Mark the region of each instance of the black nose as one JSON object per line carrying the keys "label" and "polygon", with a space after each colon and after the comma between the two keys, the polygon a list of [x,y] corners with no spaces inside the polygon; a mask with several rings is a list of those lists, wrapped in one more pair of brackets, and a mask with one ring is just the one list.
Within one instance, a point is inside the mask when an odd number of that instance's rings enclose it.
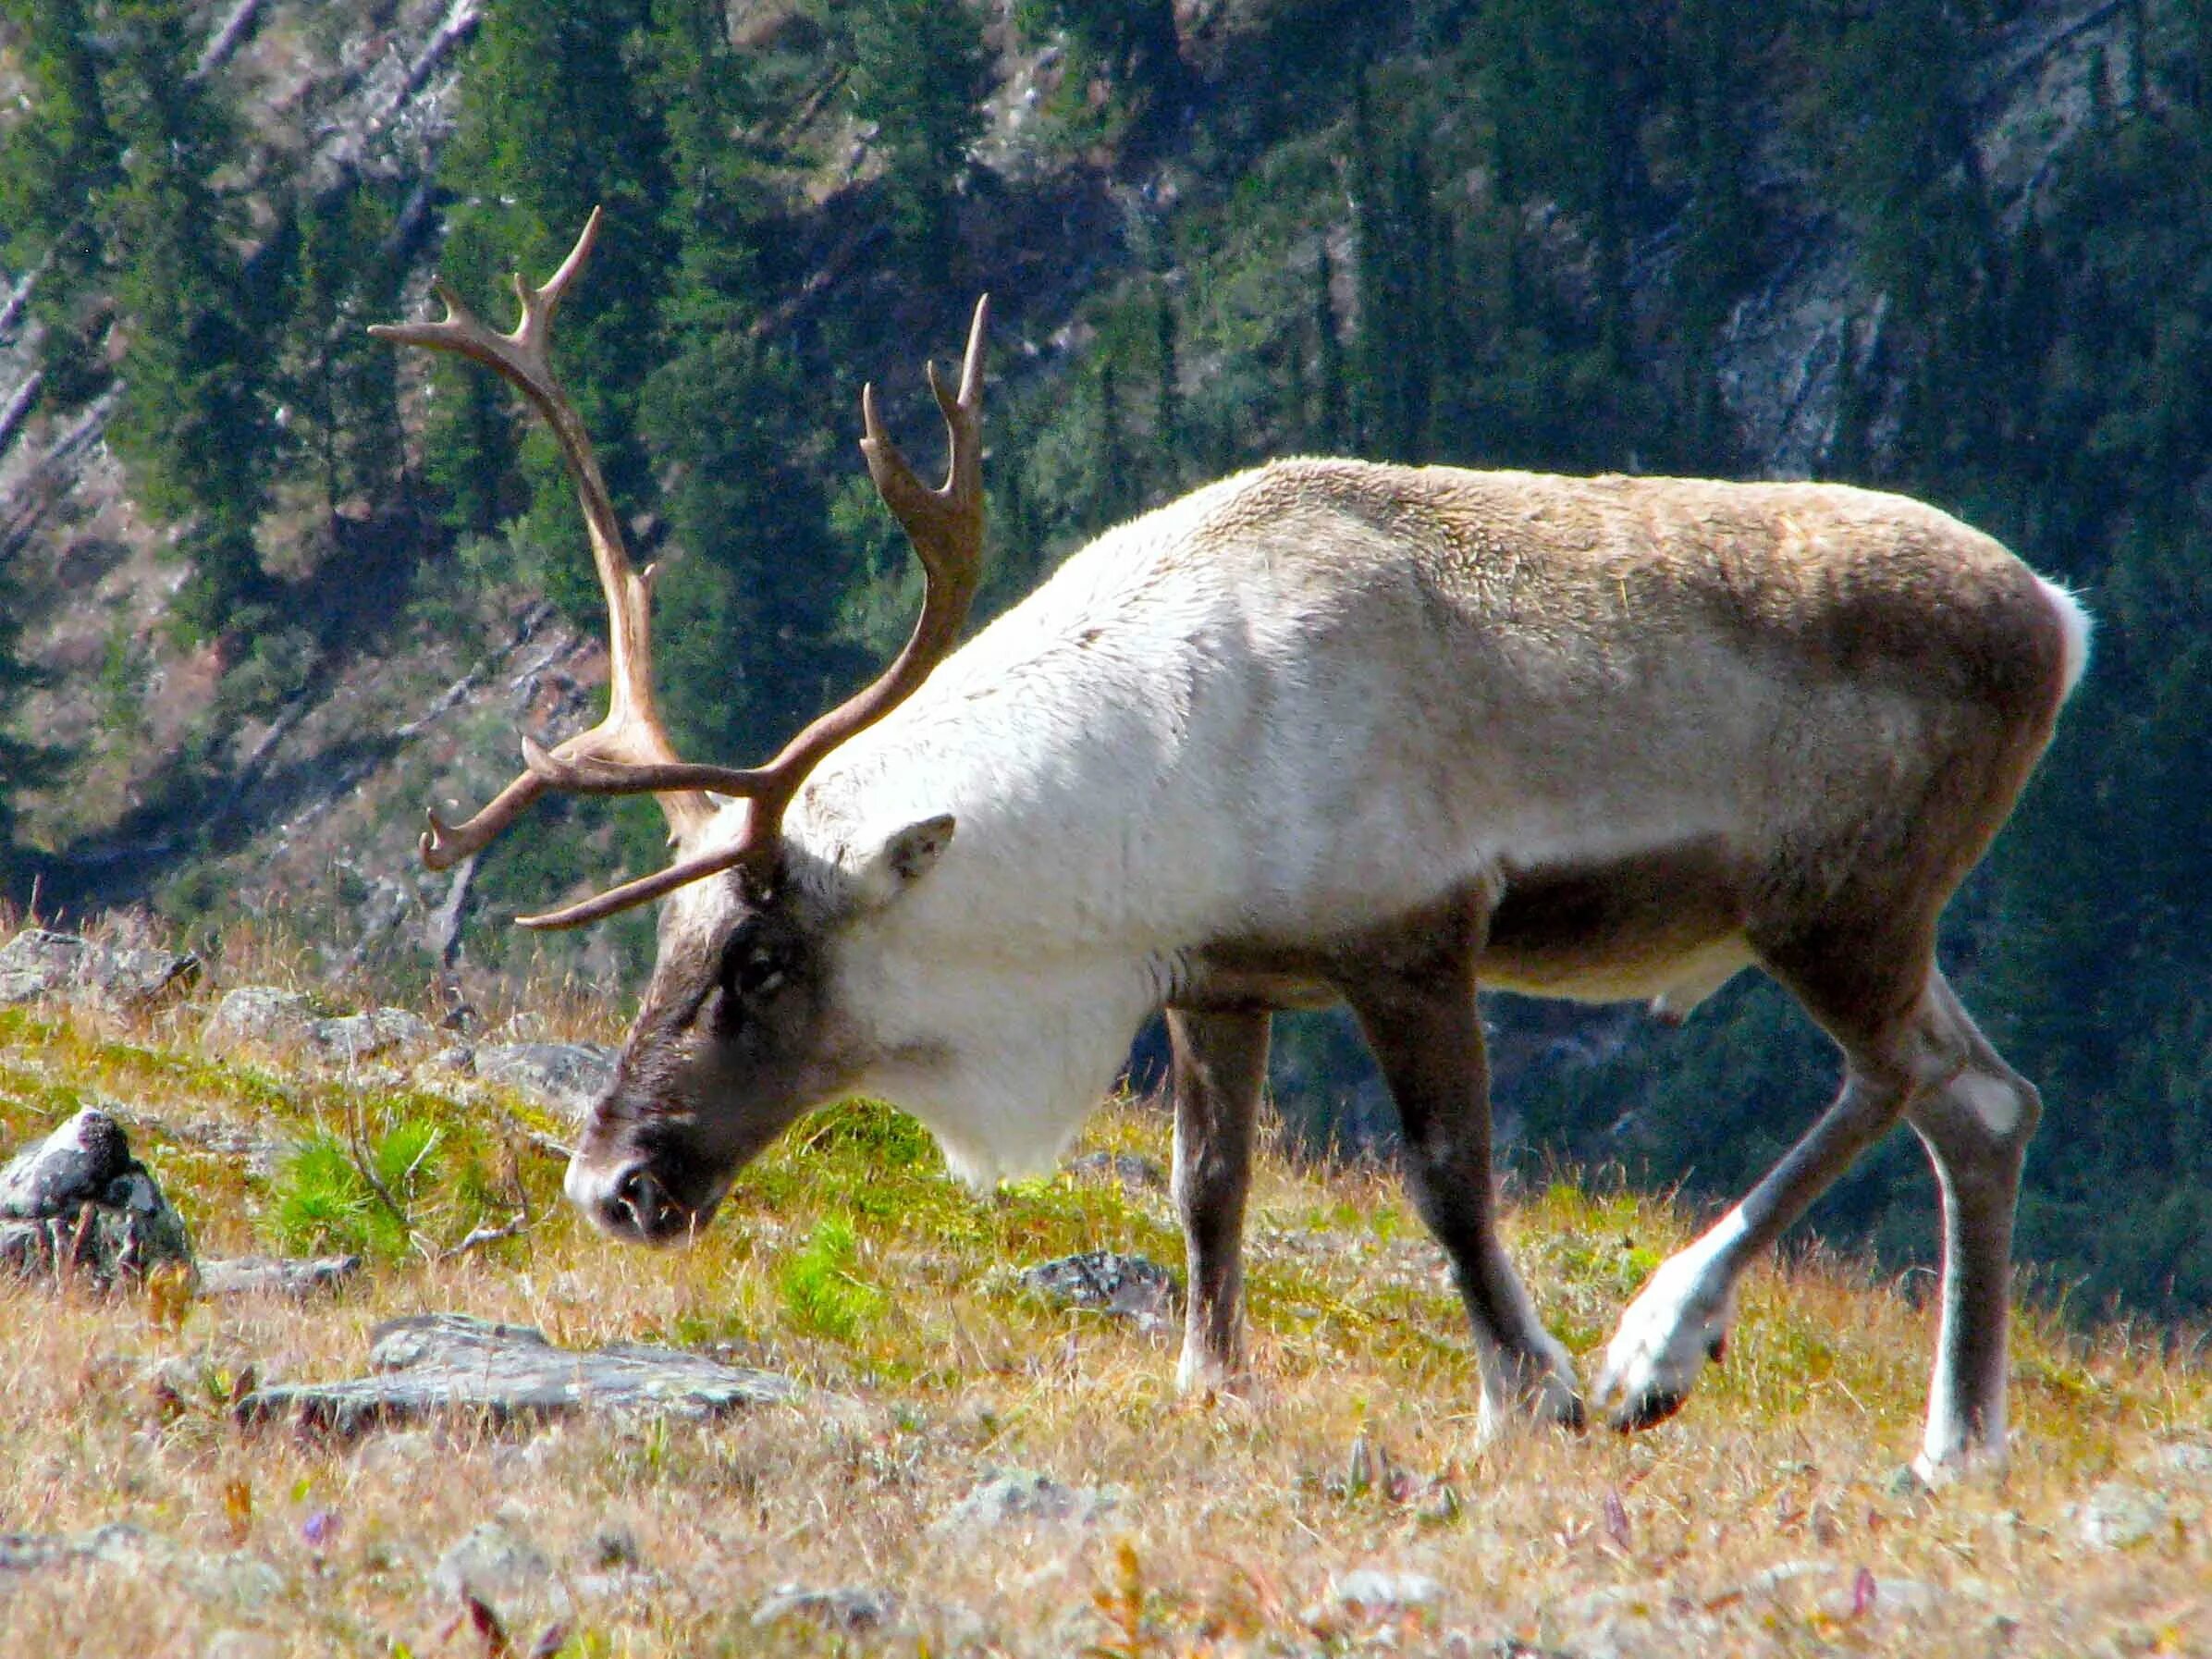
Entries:
{"label": "black nose", "polygon": [[601,1219],[609,1231],[631,1235],[647,1242],[659,1243],[689,1231],[692,1214],[675,1200],[642,1163],[626,1170],[614,1184],[603,1204]]}

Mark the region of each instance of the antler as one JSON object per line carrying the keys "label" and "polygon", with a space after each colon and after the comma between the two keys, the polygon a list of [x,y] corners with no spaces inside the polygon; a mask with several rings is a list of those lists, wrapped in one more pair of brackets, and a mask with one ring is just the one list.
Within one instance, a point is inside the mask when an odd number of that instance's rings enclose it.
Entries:
{"label": "antler", "polygon": [[928,382],[947,427],[951,456],[946,484],[934,489],[923,484],[881,425],[872,386],[863,387],[864,455],[879,493],[903,527],[925,570],[923,607],[910,636],[893,661],[873,683],[811,723],[764,768],[743,769],[682,764],[670,757],[642,762],[603,751],[573,752],[568,743],[551,752],[525,743],[530,777],[543,785],[574,793],[619,794],[705,790],[749,800],[750,811],[739,841],[551,913],[520,919],[523,926],[543,928],[575,927],[633,907],[708,875],[744,864],[762,870],[773,863],[784,814],[809,774],[837,747],[880,719],[914,693],[954,645],[981,581],[985,508],[981,473],[980,418],[983,353],[989,302],[985,295],[976,304],[957,394],[947,391],[932,363],[926,365]]}
{"label": "antler", "polygon": [[[434,286],[447,314],[435,323],[372,326],[370,333],[394,343],[457,353],[491,368],[517,388],[551,428],[576,485],[609,616],[610,682],[608,712],[599,724],[547,751],[524,738],[526,768],[481,810],[460,826],[449,825],[433,809],[419,844],[424,865],[440,870],[489,844],[541,794],[563,767],[668,766],[678,761],[658,715],[651,681],[650,606],[655,567],[636,571],[628,556],[619,520],[584,428],[552,372],[547,351],[552,322],[563,295],[590,254],[602,220],[596,208],[569,255],[547,282],[534,289],[516,273],[513,281],[522,314],[513,332],[501,335],[480,321],[442,280]],[[709,804],[687,786],[672,784],[658,792],[673,839],[679,842],[712,816]]]}

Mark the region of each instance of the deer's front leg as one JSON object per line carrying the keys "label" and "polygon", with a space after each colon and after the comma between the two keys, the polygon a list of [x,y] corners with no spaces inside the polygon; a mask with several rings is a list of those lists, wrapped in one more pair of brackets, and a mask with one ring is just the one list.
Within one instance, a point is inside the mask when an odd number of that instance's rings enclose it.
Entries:
{"label": "deer's front leg", "polygon": [[1235,1387],[1245,1374],[1242,1329],[1242,1239],[1254,1124],[1266,1070],[1271,1018],[1265,1011],[1198,1012],[1170,1009],[1166,1015],[1173,1046],[1173,1087],[1175,1113],[1173,1189],[1186,1235],[1188,1293],[1185,1340],[1177,1383],[1185,1393]]}
{"label": "deer's front leg", "polygon": [[1572,1360],[1565,1347],[1546,1332],[1496,1233],[1486,1054],[1470,965],[1456,953],[1419,971],[1377,971],[1345,979],[1343,987],[1390,1087],[1404,1128],[1407,1183],[1421,1215],[1448,1256],[1473,1329],[1482,1382],[1479,1434],[1487,1440],[1511,1409],[1547,1422],[1580,1428],[1584,1413]]}

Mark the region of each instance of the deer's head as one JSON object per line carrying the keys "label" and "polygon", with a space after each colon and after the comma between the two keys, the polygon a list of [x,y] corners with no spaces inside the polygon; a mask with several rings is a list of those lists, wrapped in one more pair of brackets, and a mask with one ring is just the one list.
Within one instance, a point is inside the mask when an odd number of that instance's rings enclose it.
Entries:
{"label": "deer's head", "polygon": [[378,326],[374,332],[397,343],[454,352],[490,367],[511,383],[552,429],[576,484],[610,621],[610,698],[604,720],[548,750],[524,738],[525,768],[482,812],[456,826],[432,813],[420,847],[425,865],[441,869],[485,847],[545,792],[656,795],[676,855],[664,869],[549,913],[518,919],[529,928],[571,928],[663,897],[657,965],[608,1095],[593,1108],[566,1177],[567,1193],[605,1230],[655,1244],[686,1237],[709,1219],[739,1168],[807,1109],[847,1093],[875,1060],[866,1033],[839,1012],[831,989],[839,938],[925,876],[953,836],[950,817],[928,817],[830,862],[786,842],[783,817],[806,779],[829,754],[908,698],[956,642],[980,579],[984,518],[979,418],[987,301],[977,305],[957,392],[928,377],[950,435],[951,467],[942,487],[924,485],[883,430],[871,387],[863,390],[863,449],[871,475],[926,570],[923,609],[904,647],[875,682],[811,723],[765,767],[742,769],[682,762],[657,711],[651,675],[649,619],[653,568],[634,569],[587,435],[548,364],[549,328],[562,295],[587,258],[600,221],[596,211],[568,259],[542,288],[515,281],[522,317],[510,334],[491,330],[440,284],[448,315],[436,323]]}

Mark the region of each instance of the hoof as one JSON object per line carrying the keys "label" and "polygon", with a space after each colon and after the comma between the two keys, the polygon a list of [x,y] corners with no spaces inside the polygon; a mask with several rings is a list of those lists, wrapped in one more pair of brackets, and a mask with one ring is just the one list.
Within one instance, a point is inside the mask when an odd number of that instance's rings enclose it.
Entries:
{"label": "hoof", "polygon": [[1684,1406],[1686,1395],[1677,1392],[1661,1390],[1646,1393],[1627,1403],[1613,1412],[1609,1419],[1611,1427],[1620,1433],[1627,1434],[1648,1429],[1674,1416]]}

